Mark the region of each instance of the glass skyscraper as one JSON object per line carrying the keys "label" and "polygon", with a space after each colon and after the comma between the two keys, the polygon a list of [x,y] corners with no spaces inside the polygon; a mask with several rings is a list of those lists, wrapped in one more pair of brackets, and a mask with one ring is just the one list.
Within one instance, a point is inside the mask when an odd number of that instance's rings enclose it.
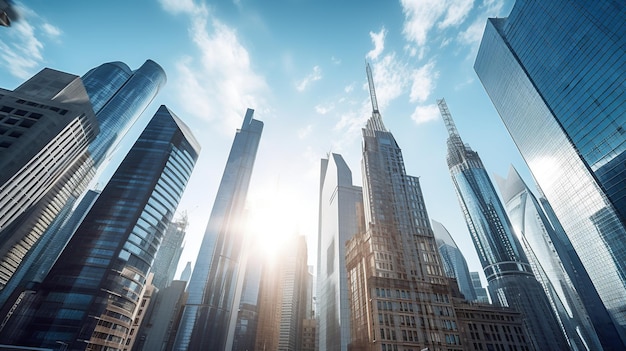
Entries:
{"label": "glass skyscraper", "polygon": [[155,258],[152,271],[154,274],[153,285],[161,291],[173,281],[184,246],[183,242],[188,224],[187,214],[183,214],[181,217],[173,221],[169,224],[158,252]]}
{"label": "glass skyscraper", "polygon": [[447,106],[443,99],[437,101],[449,135],[447,161],[459,202],[488,283],[488,290],[493,303],[502,306],[513,307],[522,313],[523,323],[535,350],[568,350],[568,345],[565,340],[542,287],[534,276],[526,256],[516,236],[502,204],[477,153],[462,142]]}
{"label": "glass skyscraper", "polygon": [[181,318],[175,343],[174,350],[225,350],[231,348],[235,330],[237,309],[239,305],[237,294],[239,275],[244,270],[241,266],[243,246],[246,238],[244,225],[244,207],[253,167],[264,123],[253,118],[254,110],[248,109],[245,115],[242,126],[236,133],[199,252],[187,290],[189,295]]}
{"label": "glass skyscraper", "polygon": [[[52,187],[26,212],[22,215],[18,223],[12,227],[3,229],[2,236],[10,236],[15,239],[5,240],[0,251],[0,258],[6,267],[1,270],[0,289],[7,283],[8,290],[0,292],[0,305],[4,304],[17,287],[26,283],[21,277],[34,275],[29,265],[22,265],[21,256],[32,256],[31,247],[45,245],[36,249],[50,256],[53,249],[57,252],[51,256],[60,254],[61,245],[49,246],[52,240],[47,240],[43,243],[39,242],[40,238],[54,236],[61,229],[68,219],[75,201],[83,195],[89,183],[100,169],[104,168],[107,153],[112,152],[116,144],[150,103],[166,80],[163,68],[149,59],[139,69],[132,71],[124,64],[120,62],[106,63],[91,70],[80,79],[75,80],[84,84],[83,93],[87,92],[85,101],[91,114],[92,109],[100,131],[90,143],[86,152],[64,172],[56,183],[41,183]],[[41,97],[48,93],[43,87],[50,83],[36,81],[32,83],[27,82],[18,88]],[[69,92],[76,93],[76,88],[66,89],[58,93],[56,100],[70,98]],[[60,172],[64,163],[56,161],[56,172]],[[46,166],[46,162],[39,160],[32,163]],[[41,260],[37,257],[29,257],[29,260]],[[52,266],[42,267],[47,271]],[[57,111],[68,111],[64,107]],[[43,72],[55,72],[48,69]],[[62,139],[63,133],[57,137]],[[33,195],[32,200],[38,199]],[[80,101],[76,97],[73,101]]]}
{"label": "glass skyscraper", "polygon": [[589,349],[594,350],[602,350],[603,348],[599,335],[603,336],[603,341],[608,349],[619,349],[619,336],[606,311],[601,304],[589,304],[596,314],[605,315],[603,319],[596,318],[595,314],[589,314],[585,305],[587,297],[578,293],[577,288],[581,289],[583,294],[594,294],[598,300],[597,294],[592,286],[582,286],[569,277],[569,272],[576,270],[578,275],[586,275],[584,268],[575,266],[569,256],[562,241],[568,239],[563,235],[559,235],[553,227],[539,202],[526,185],[515,169],[511,167],[507,178],[495,177],[510,220],[531,264],[533,271],[549,297],[552,307],[573,348],[581,350]]}
{"label": "glass skyscraper", "polygon": [[595,1],[551,1],[525,0],[516,2],[508,18],[496,18],[488,20],[474,67],[483,85],[546,198],[551,204],[611,316],[618,325],[622,340],[626,340],[626,154],[626,27],[624,23],[626,4],[622,1],[601,0]]}
{"label": "glass skyscraper", "polygon": [[189,129],[166,106],[161,106],[119,167],[90,210],[37,292],[35,301],[25,314],[29,317],[23,325],[13,324],[9,330],[3,332],[2,340],[16,340],[18,344],[39,347],[57,348],[61,342],[69,350],[101,349],[123,350],[144,291],[147,277],[167,226],[171,220],[196,161],[200,147]]}
{"label": "glass skyscraper", "polygon": [[431,219],[433,232],[439,252],[441,256],[445,274],[449,277],[455,279],[460,291],[468,301],[476,301],[477,297],[475,292],[467,263],[465,258],[447,229],[439,222]]}
{"label": "glass skyscraper", "polygon": [[348,303],[348,296],[345,243],[359,231],[359,222],[363,218],[357,214],[362,211],[363,196],[361,187],[354,186],[352,182],[352,173],[341,155],[332,153],[328,158],[321,160],[318,236],[316,305],[318,323],[319,351],[346,351],[350,340],[350,311]]}

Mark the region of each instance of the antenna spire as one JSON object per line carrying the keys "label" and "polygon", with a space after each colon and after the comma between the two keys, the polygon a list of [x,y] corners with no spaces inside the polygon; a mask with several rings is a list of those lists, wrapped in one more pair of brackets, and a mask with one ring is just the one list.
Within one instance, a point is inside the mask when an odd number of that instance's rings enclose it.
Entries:
{"label": "antenna spire", "polygon": [[366,62],[366,69],[369,87],[370,96],[372,105],[373,113],[374,114],[379,114],[378,106],[377,101],[372,74],[371,68],[369,64],[369,63]]}
{"label": "antenna spire", "polygon": [[460,137],[446,103],[444,98],[438,99],[437,102],[442,117],[450,137],[455,136],[460,138]]}

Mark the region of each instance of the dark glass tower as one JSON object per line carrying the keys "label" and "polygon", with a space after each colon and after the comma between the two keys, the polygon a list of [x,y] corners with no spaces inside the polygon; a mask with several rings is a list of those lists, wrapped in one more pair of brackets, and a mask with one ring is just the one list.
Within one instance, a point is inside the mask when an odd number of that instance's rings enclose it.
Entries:
{"label": "dark glass tower", "polygon": [[607,309],[618,326],[622,340],[626,340],[626,155],[626,27],[624,23],[626,4],[622,1],[601,0],[597,1],[551,1],[525,0],[516,2],[508,18],[489,19],[483,37],[474,67],[483,85],[546,198],[551,204]]}
{"label": "dark glass tower", "polygon": [[[49,256],[57,256],[69,237],[59,246],[58,231],[70,231],[65,226],[76,200],[83,194],[98,171],[104,168],[107,153],[112,152],[117,143],[150,103],[166,80],[163,68],[149,59],[138,69],[132,72],[125,64],[118,62],[106,63],[91,70],[81,78],[87,95],[84,103],[93,105],[95,116],[100,132],[89,144],[87,151],[83,153],[79,160],[73,163],[70,169],[60,175],[60,179],[56,183],[44,182],[40,184],[55,185],[25,213],[13,227],[4,229],[1,235],[13,238],[5,241],[0,249],[0,257],[6,266],[0,279],[0,291],[6,283],[6,288],[0,293],[0,307],[21,284],[25,284],[25,278],[31,277],[42,269],[46,271],[50,269],[52,261],[30,256],[35,255],[31,250],[34,246],[38,252],[44,252]],[[45,84],[40,81],[28,81],[17,90],[23,90],[42,97],[46,94]],[[22,263],[21,256],[28,256],[29,261],[51,262],[37,267]],[[68,93],[68,88],[57,99],[62,98],[67,99],[71,97]],[[64,163],[57,161],[56,172],[61,172]],[[47,167],[45,162],[37,161],[41,163],[41,167]],[[50,69],[42,72],[55,72]],[[75,96],[73,101],[80,101]],[[76,82],[81,82],[76,76]],[[67,110],[61,107],[60,111]],[[53,241],[51,237],[58,238]],[[58,134],[61,139],[63,134]],[[73,154],[67,153],[67,157]]]}
{"label": "dark glass tower", "polygon": [[348,302],[347,274],[345,260],[346,254],[345,243],[358,232],[362,218],[363,196],[361,187],[354,186],[352,182],[352,173],[342,156],[338,154],[330,154],[328,158],[321,160],[321,173],[319,207],[318,247],[317,262],[317,310],[319,345],[319,351],[346,351],[350,342],[350,310]]}
{"label": "dark glass tower", "polygon": [[263,127],[263,122],[253,119],[254,110],[248,108],[242,126],[236,133],[211,213],[188,287],[189,298],[184,308],[175,343],[174,350],[224,350],[232,348],[232,337],[235,331],[236,315],[239,304],[237,293],[240,270],[245,234],[242,224],[244,220],[244,207],[253,167]]}
{"label": "dark glass tower", "polygon": [[448,277],[456,279],[460,291],[468,301],[476,301],[477,297],[475,292],[467,263],[465,258],[448,231],[442,224],[431,219],[433,231],[438,249],[442,259],[444,271]]}
{"label": "dark glass tower", "polygon": [[189,129],[165,106],[161,106],[119,167],[79,227],[37,292],[34,302],[22,316],[27,315],[26,323],[13,323],[8,330],[3,330],[2,342],[12,341],[22,345],[53,348],[58,348],[60,343],[67,346],[67,350],[103,349],[122,350],[144,291],[147,277],[166,228],[174,213],[195,163],[200,147]]}
{"label": "dark glass tower", "polygon": [[453,121],[444,99],[438,101],[439,108],[449,133],[447,161],[459,202],[488,282],[488,289],[492,302],[498,305],[512,307],[522,313],[523,323],[533,345],[536,350],[568,350],[568,344],[565,340],[542,287],[534,276],[527,258],[514,232],[505,210],[477,153],[463,143]]}
{"label": "dark glass tower", "polygon": [[[583,281],[588,284],[582,285],[579,277],[587,275],[586,270],[577,264],[576,256],[572,259],[567,251],[567,237],[556,232],[560,228],[557,220],[552,218],[557,224],[554,228],[538,200],[526,185],[515,169],[511,167],[507,179],[495,177],[510,220],[532,266],[535,275],[542,285],[561,324],[573,348],[583,350],[587,348],[594,350],[604,349],[599,339],[601,335],[607,349],[615,348],[620,339],[606,312],[587,276]],[[594,293],[596,303],[588,303],[589,297],[580,295],[577,288],[586,294]],[[589,305],[593,313],[589,313],[585,303]],[[596,318],[601,315],[605,318]]]}

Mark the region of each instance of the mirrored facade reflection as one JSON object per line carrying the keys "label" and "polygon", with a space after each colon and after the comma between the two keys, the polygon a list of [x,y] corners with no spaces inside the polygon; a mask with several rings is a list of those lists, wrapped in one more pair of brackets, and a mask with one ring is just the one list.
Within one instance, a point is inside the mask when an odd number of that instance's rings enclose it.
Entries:
{"label": "mirrored facade reflection", "polygon": [[363,198],[362,188],[353,185],[351,171],[341,155],[332,153],[327,159],[321,159],[321,179],[320,184],[317,271],[317,286],[316,305],[318,324],[319,350],[347,351],[350,340],[350,311],[348,301],[348,294],[345,243],[359,231],[359,220],[363,219],[357,215],[362,209]]}
{"label": "mirrored facade reflection", "polygon": [[[515,169],[511,167],[507,178],[496,177],[500,192],[513,227],[528,257],[535,275],[543,287],[572,347],[579,350],[602,350],[603,348],[590,317],[576,288],[565,269],[566,264],[571,266],[560,239],[550,223],[539,202],[525,184]],[[593,286],[584,287],[586,293],[593,293]],[[614,326],[612,338],[619,338]],[[599,323],[596,328],[607,328],[608,326]],[[594,310],[602,306],[593,306]],[[587,274],[583,271],[579,274]],[[562,254],[564,259],[559,258]]]}
{"label": "mirrored facade reflection", "polygon": [[626,85],[626,56],[623,51],[626,34],[623,17],[626,5],[622,2],[602,1],[551,1],[528,1],[517,1],[508,18],[489,19],[483,37],[474,67],[483,85],[546,198],[551,204],[609,313],[618,326],[622,341],[626,339],[626,196],[626,167],[623,162],[626,145]]}
{"label": "mirrored facade reflection", "polygon": [[236,316],[240,298],[237,298],[238,281],[244,282],[239,275],[243,271],[242,262],[242,249],[246,238],[243,226],[245,202],[264,122],[253,119],[254,110],[248,108],[242,126],[236,133],[222,178],[187,290],[189,294],[187,302],[184,308],[175,342],[174,350],[219,350],[232,348],[232,338],[235,332]]}
{"label": "mirrored facade reflection", "polygon": [[502,306],[512,307],[522,313],[524,325],[535,350],[569,350],[568,346],[542,287],[534,277],[531,267],[520,243],[514,234],[510,221],[478,154],[462,142],[446,103],[443,99],[438,101],[439,108],[449,133],[447,161],[460,205],[486,277],[492,303]]}
{"label": "mirrored facade reflection", "polygon": [[121,350],[125,348],[131,326],[145,290],[147,276],[168,224],[171,220],[196,161],[200,147],[188,128],[166,106],[161,106],[113,175],[57,261],[36,292],[35,301],[15,316],[17,323],[10,323],[8,329],[2,331],[2,342],[35,347],[58,348],[60,342],[70,350],[98,349]]}
{"label": "mirrored facade reflection", "polygon": [[442,259],[442,262],[446,276],[456,279],[456,281],[460,291],[468,301],[476,301],[477,297],[475,292],[467,263],[465,258],[447,229],[439,222],[431,219],[433,231],[438,249]]}

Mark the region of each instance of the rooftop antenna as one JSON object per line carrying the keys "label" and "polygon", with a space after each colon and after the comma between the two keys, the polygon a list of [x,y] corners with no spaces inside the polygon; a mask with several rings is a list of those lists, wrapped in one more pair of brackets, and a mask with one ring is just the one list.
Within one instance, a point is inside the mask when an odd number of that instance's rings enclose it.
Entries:
{"label": "rooftop antenna", "polygon": [[372,105],[373,113],[374,114],[380,114],[378,109],[378,105],[373,80],[372,73],[370,65],[366,61],[366,69],[369,87],[370,96]]}
{"label": "rooftop antenna", "polygon": [[445,101],[445,99],[441,98],[443,99],[438,99],[437,102],[441,115],[444,121],[444,123],[450,136],[455,136],[460,137],[460,136],[453,120],[450,112]]}

